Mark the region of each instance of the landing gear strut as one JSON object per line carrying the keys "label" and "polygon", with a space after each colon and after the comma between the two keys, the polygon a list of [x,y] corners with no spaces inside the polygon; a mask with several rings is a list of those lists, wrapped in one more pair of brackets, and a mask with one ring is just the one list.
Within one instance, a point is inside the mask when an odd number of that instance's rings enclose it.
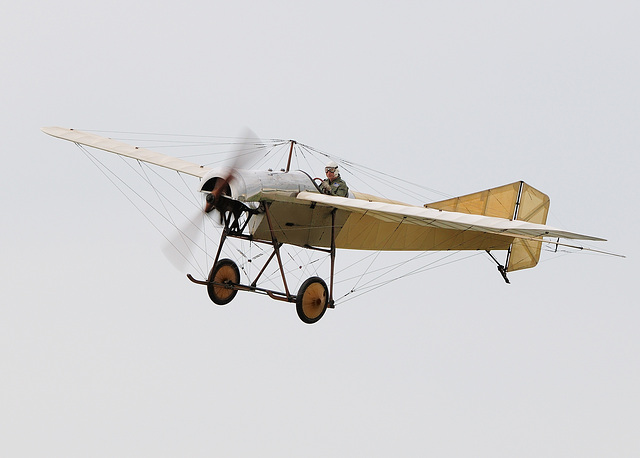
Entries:
{"label": "landing gear strut", "polygon": [[[313,324],[320,320],[328,308],[334,308],[333,291],[333,279],[335,267],[335,209],[332,213],[331,244],[330,249],[307,246],[306,248],[324,252],[330,255],[331,263],[330,286],[322,279],[316,276],[308,278],[300,287],[296,296],[290,293],[280,253],[281,244],[276,238],[269,211],[269,203],[264,207],[271,234],[271,240],[258,240],[244,233],[249,219],[256,212],[243,206],[236,208],[222,210],[224,227],[213,265],[207,280],[197,280],[189,274],[187,276],[192,282],[206,286],[209,297],[216,305],[226,305],[234,299],[238,291],[248,291],[267,295],[273,299],[296,304],[296,310],[299,317],[305,324]],[[227,237],[237,238],[272,245],[273,251],[259,273],[250,285],[242,284],[239,269],[235,262],[228,258],[220,259],[223,245]],[[275,257],[277,261],[279,270],[281,275],[284,291],[278,291],[261,288],[256,285],[268,266]],[[246,214],[246,219],[241,221],[242,214]]]}

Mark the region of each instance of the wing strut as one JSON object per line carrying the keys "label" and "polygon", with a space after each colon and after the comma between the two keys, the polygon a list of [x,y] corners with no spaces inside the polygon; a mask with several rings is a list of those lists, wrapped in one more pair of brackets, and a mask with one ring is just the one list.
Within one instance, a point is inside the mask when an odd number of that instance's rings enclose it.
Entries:
{"label": "wing strut", "polygon": [[331,213],[332,222],[331,233],[331,241],[330,252],[331,266],[329,295],[328,308],[335,308],[335,304],[333,296],[334,286],[335,260],[336,255],[335,234],[335,220],[337,208],[334,208]]}

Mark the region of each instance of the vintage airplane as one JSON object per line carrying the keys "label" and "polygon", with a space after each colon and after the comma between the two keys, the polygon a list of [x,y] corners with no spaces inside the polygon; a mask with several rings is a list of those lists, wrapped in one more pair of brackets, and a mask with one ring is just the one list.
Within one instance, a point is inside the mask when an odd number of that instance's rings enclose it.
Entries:
{"label": "vintage airplane", "polygon": [[[546,225],[550,202],[547,195],[521,181],[463,196],[432,203],[421,207],[357,192],[349,192],[348,198],[322,194],[317,180],[303,171],[290,170],[292,141],[287,166],[283,171],[249,170],[239,169],[234,166],[210,168],[90,133],[59,127],[45,127],[43,132],[55,137],[159,166],[200,178],[199,191],[206,194],[206,213],[215,210],[220,214],[223,230],[208,278],[200,280],[188,275],[192,282],[206,286],[210,299],[218,305],[228,304],[241,291],[261,293],[277,300],[295,303],[298,316],[303,322],[311,324],[320,320],[327,308],[333,308],[336,249],[399,251],[485,250],[492,257],[504,279],[508,283],[507,273],[537,266],[545,239],[558,239],[552,244],[584,249],[578,246],[560,243],[559,238],[595,241],[605,241],[600,238],[561,230]],[[329,285],[317,275],[308,278],[295,293],[289,288],[280,252],[283,243],[326,253],[330,258]],[[222,248],[227,238],[236,238],[269,245],[272,250],[261,271],[250,284],[243,284],[238,266],[230,259],[221,259]],[[276,258],[282,280],[283,292],[258,286],[264,270]],[[491,253],[500,250],[507,251],[506,262],[502,266]]]}

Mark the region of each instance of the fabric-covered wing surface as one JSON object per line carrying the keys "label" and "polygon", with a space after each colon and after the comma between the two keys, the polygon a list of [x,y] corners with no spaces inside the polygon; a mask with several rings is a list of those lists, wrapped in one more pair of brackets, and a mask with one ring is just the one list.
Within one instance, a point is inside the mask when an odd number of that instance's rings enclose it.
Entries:
{"label": "fabric-covered wing surface", "polygon": [[336,245],[343,248],[382,250],[478,250],[483,249],[506,250],[513,241],[520,236],[525,238],[552,237],[598,241],[603,239],[556,229],[546,225],[486,216],[445,211],[435,209],[336,197],[302,191],[297,197],[298,200],[307,201],[349,212],[349,216],[336,239]]}
{"label": "fabric-covered wing surface", "polygon": [[76,143],[110,152],[187,174],[201,178],[209,171],[209,168],[143,148],[134,146],[104,137],[98,135],[61,127],[45,127],[41,130],[49,135]]}

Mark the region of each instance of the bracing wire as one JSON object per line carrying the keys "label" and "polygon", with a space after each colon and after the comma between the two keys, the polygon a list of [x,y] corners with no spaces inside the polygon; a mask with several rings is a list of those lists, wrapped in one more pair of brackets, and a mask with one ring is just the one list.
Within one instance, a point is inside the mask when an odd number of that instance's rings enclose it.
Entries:
{"label": "bracing wire", "polygon": [[[180,251],[159,227],[124,190],[125,187],[142,201],[151,209],[167,222],[172,224],[171,220],[160,212],[147,200],[126,183],[115,173],[110,169],[101,161],[83,147],[84,146],[79,145],[78,146],[86,156],[100,171],[124,196],[138,211],[165,239],[168,243],[172,244],[177,251],[182,254]],[[192,263],[191,259],[183,255],[185,259],[194,269],[198,270],[198,267]],[[123,187],[117,184],[120,182]]]}

